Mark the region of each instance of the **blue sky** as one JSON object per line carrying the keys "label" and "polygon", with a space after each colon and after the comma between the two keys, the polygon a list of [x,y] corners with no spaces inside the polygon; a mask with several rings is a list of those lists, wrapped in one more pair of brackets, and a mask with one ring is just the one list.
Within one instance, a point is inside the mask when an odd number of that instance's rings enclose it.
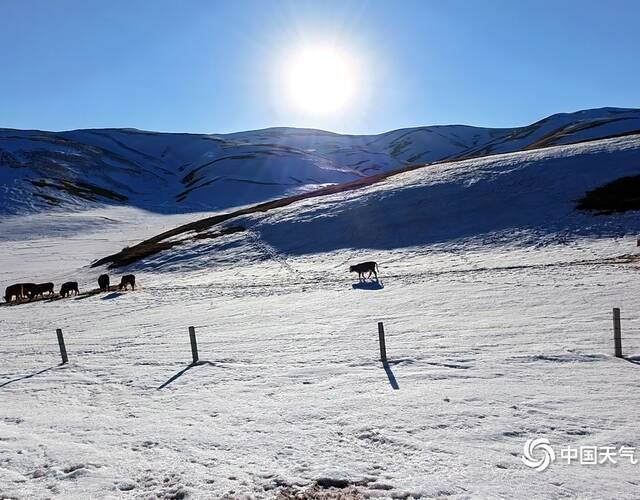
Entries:
{"label": "blue sky", "polygon": [[[457,123],[495,127],[527,124],[552,113],[604,106],[640,107],[640,0],[583,1],[565,0],[526,2],[506,0],[391,0],[289,1],[249,0],[221,1],[171,0],[1,0],[0,13],[0,127],[63,130],[94,127],[128,127],[166,131],[220,133],[276,126],[312,127],[351,133],[375,133],[408,126]],[[328,116],[313,116],[291,110],[278,71],[289,52],[302,44],[332,43],[358,61],[360,85],[357,98],[346,112]]]}

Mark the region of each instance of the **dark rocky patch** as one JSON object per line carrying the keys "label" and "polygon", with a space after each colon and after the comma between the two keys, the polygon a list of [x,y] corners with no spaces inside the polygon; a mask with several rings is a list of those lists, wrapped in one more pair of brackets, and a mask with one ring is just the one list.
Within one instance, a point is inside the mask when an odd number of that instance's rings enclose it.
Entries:
{"label": "dark rocky patch", "polygon": [[587,211],[594,211],[600,214],[609,214],[640,210],[640,175],[635,176],[628,176],[620,178],[587,192],[578,202],[577,209]]}

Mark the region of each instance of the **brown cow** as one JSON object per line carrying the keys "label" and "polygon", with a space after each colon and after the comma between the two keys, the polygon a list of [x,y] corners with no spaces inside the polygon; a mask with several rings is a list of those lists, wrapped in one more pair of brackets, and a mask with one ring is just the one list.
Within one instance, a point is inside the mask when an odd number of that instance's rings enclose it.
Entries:
{"label": "brown cow", "polygon": [[78,286],[78,282],[66,282],[61,286],[60,291],[60,296],[62,297],[66,297],[70,296],[71,292],[75,292],[75,296],[79,294]]}
{"label": "brown cow", "polygon": [[365,272],[369,272],[368,278],[370,278],[372,274],[375,276],[376,281],[378,280],[377,271],[378,266],[376,262],[371,261],[349,266],[349,272],[357,272],[360,281],[364,280],[363,276]]}
{"label": "brown cow", "polygon": [[122,289],[126,290],[128,285],[131,285],[132,290],[135,290],[135,276],[133,275],[126,275],[122,277],[121,282],[118,287],[121,291]]}

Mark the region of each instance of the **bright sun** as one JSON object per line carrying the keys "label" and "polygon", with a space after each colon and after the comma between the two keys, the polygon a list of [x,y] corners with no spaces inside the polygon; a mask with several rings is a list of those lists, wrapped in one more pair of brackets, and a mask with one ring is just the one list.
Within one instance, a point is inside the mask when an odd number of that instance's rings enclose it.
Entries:
{"label": "bright sun", "polygon": [[334,48],[324,47],[307,47],[296,52],[287,62],[285,78],[289,97],[297,110],[306,113],[316,115],[326,115],[337,114],[348,106],[355,95],[357,84],[356,71],[354,63],[348,55]]}

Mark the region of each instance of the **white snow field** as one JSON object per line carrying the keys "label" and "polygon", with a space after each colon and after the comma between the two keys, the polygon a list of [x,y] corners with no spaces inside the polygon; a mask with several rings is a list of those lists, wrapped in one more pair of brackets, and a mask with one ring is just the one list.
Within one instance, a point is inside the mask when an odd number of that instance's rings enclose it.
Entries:
{"label": "white snow field", "polygon": [[[631,498],[638,498],[640,465],[618,456],[617,464],[565,464],[560,455],[562,447],[629,447],[640,460],[640,313],[640,285],[636,259],[637,212],[603,215],[575,211],[576,201],[587,191],[624,176],[640,175],[640,135],[434,165],[397,175],[363,189],[302,201],[280,209],[226,221],[247,230],[212,240],[185,233],[181,244],[120,269],[108,270],[112,277],[134,272],[139,290],[0,307],[0,498],[303,498],[302,492],[313,489],[316,498]],[[0,282],[78,280],[82,291],[93,287],[104,268],[89,268],[90,263],[135,242],[204,215],[161,215],[130,207],[106,206],[82,212],[56,212],[6,218],[0,221]],[[558,457],[541,473],[521,462],[526,439],[548,438]],[[347,266],[368,259],[380,264],[380,282],[360,285]],[[612,307],[621,308],[625,360],[613,357]],[[379,359],[377,321],[384,322],[389,363],[385,368]],[[201,363],[192,367],[187,327],[195,325]],[[63,329],[70,363],[61,366],[55,330]]]}

